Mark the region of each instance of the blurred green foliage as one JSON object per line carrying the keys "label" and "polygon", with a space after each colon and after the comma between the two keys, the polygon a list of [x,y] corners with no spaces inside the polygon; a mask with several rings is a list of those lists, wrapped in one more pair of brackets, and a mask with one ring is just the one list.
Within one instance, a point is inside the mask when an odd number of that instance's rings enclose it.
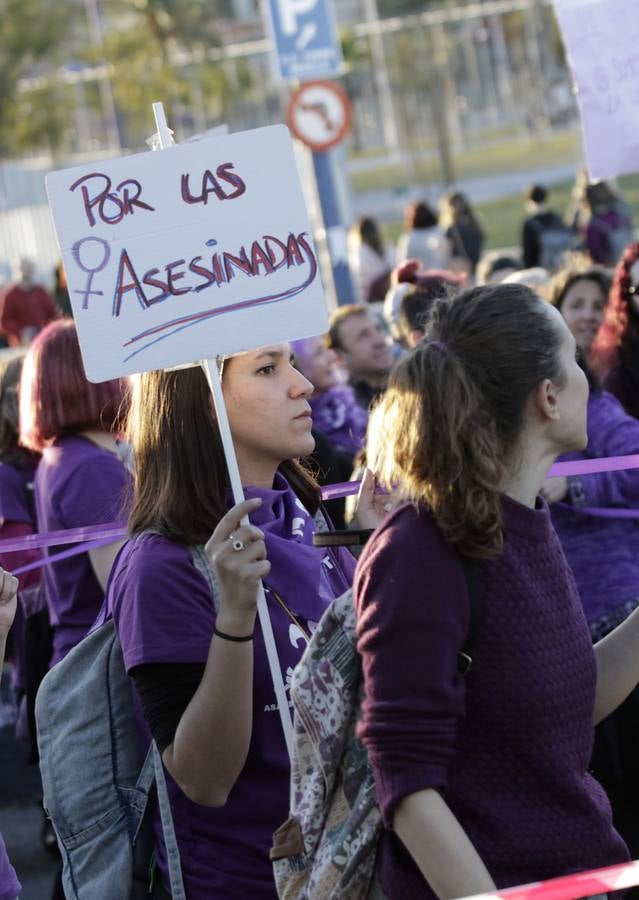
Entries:
{"label": "blurred green foliage", "polygon": [[85,127],[94,129],[91,137],[95,147],[109,144],[105,134],[101,133],[105,102],[96,80],[81,81],[81,74],[95,66],[106,66],[118,116],[119,130],[125,144],[138,145],[152,127],[151,102],[163,99],[169,122],[189,122],[189,133],[218,119],[238,92],[251,92],[252,80],[250,70],[243,60],[235,64],[231,80],[224,67],[210,63],[206,51],[220,44],[219,31],[231,16],[229,0],[98,0],[104,37],[102,45],[95,42],[91,29],[91,0],[0,0],[0,158],[40,150],[53,154],[79,148],[77,118],[89,111],[96,113]]}
{"label": "blurred green foliage", "polygon": [[[39,144],[54,146],[62,139],[67,125],[69,108],[65,97],[61,96],[45,80],[39,81],[38,76],[44,75],[61,62],[61,49],[67,36],[73,8],[70,0],[0,0],[0,156],[9,155],[12,151]],[[19,92],[18,87],[21,80],[28,77],[35,83],[29,91]]]}

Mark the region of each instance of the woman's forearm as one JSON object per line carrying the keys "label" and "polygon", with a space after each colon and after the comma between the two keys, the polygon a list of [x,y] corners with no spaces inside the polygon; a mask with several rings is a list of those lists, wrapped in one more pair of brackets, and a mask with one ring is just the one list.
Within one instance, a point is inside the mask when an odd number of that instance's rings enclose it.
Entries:
{"label": "woman's forearm", "polygon": [[[202,681],[180,720],[173,742],[163,753],[164,764],[173,777],[191,800],[202,805],[219,807],[224,805],[230,791],[245,765],[251,738],[253,707],[253,642],[232,642],[213,635]],[[255,615],[225,614],[221,609],[215,625],[219,630],[232,635],[244,635],[252,633],[255,625]]]}
{"label": "woman's forearm", "polygon": [[597,663],[597,678],[594,713],[593,715],[595,725],[615,710],[639,683],[639,607],[628,618],[594,646]]}
{"label": "woman's forearm", "polygon": [[471,842],[441,795],[433,789],[426,789],[405,797],[398,805],[393,822],[394,830],[408,850],[431,888],[441,900],[471,895],[495,890],[495,884]]}

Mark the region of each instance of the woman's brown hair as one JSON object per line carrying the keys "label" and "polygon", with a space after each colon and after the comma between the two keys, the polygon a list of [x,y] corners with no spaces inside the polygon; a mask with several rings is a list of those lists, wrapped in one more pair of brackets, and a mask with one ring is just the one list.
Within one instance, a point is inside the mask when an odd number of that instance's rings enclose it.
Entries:
{"label": "woman's brown hair", "polygon": [[[231,505],[230,486],[222,442],[212,410],[212,398],[204,373],[199,367],[173,371],[155,371],[142,374],[134,379],[129,417],[128,433],[133,445],[136,463],[133,505],[129,517],[129,532],[135,534],[147,530],[157,531],[176,541],[189,545],[205,542]],[[279,469],[312,516],[318,510],[320,499],[317,484],[296,460],[282,462]]]}
{"label": "woman's brown hair", "polygon": [[559,358],[560,334],[543,301],[524,285],[501,284],[469,289],[449,300],[437,300],[428,324],[425,339],[392,371],[388,389],[376,412],[371,463],[384,484],[398,484],[408,500],[429,506],[446,539],[468,557],[487,558],[497,556],[504,549],[500,493],[514,457],[524,422],[526,404],[532,390],[546,378],[562,385],[564,375]]}
{"label": "woman's brown hair", "polygon": [[549,302],[560,311],[566,296],[571,287],[582,280],[594,282],[600,289],[607,302],[612,282],[611,274],[600,266],[593,264],[588,256],[576,253],[569,257],[565,265],[552,277],[547,293]]}
{"label": "woman's brown hair", "polygon": [[5,460],[8,454],[16,448],[18,442],[19,422],[19,409],[18,390],[24,357],[24,351],[17,356],[0,362],[0,460]]}

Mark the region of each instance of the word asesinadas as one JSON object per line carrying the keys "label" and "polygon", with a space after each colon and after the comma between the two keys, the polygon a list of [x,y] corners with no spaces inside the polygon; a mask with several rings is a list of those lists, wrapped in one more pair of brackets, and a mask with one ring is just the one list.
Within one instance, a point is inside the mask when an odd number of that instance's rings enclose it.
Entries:
{"label": "word asesinadas", "polygon": [[[249,277],[267,276],[282,268],[300,267],[307,262],[314,265],[314,253],[303,231],[296,235],[290,232],[284,241],[272,235],[265,235],[246,246],[241,246],[237,253],[217,250],[206,256],[199,254],[189,259],[181,258],[141,272],[126,249],[121,250],[118,265],[113,296],[112,315],[117,318],[122,311],[124,299],[129,295],[144,309],[173,297],[179,297],[192,292],[198,293],[208,288],[229,283],[238,273]],[[74,259],[79,268],[88,275],[86,289],[73,291],[83,296],[83,308],[88,308],[89,296],[103,295],[103,291],[93,289],[92,284],[95,276],[106,268],[112,253],[108,241],[95,237],[87,237],[76,242],[72,249]],[[82,257],[84,245],[96,243],[102,246],[102,259],[89,265]],[[208,240],[207,246],[216,246],[218,241]]]}
{"label": "word asesinadas", "polygon": [[[143,187],[137,179],[128,178],[113,186],[111,177],[101,172],[93,172],[78,178],[68,189],[72,192],[79,188],[86,218],[90,226],[94,227],[99,219],[103,224],[118,225],[126,216],[133,215],[136,210],[155,212],[155,208],[142,198]],[[190,173],[182,174],[180,178],[180,191],[182,201],[188,204],[207,204],[211,194],[221,201],[235,199],[246,192],[246,184],[233,169],[235,164],[228,162],[217,166],[214,173],[209,169],[205,169],[201,176],[197,192],[192,186]]]}

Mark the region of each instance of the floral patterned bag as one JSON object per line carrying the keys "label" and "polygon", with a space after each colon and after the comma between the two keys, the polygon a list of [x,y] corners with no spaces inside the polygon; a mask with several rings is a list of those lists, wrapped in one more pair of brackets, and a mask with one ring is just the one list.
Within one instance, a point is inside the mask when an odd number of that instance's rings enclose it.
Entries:
{"label": "floral patterned bag", "polygon": [[294,740],[291,779],[291,817],[276,831],[271,852],[277,889],[281,900],[315,900],[338,897],[342,900],[358,900],[367,896],[373,877],[376,848],[382,825],[376,798],[374,780],[365,748],[354,733],[360,712],[363,686],[360,660],[356,648],[356,617],[351,590],[333,602],[323,617],[293,675],[291,694],[295,711]]}

